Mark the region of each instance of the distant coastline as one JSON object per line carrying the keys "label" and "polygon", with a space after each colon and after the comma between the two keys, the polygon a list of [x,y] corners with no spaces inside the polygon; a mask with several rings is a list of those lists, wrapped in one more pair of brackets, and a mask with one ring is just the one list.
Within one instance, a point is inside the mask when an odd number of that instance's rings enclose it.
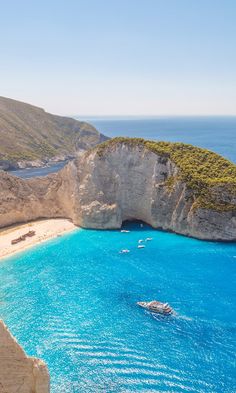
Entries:
{"label": "distant coastline", "polygon": [[0,139],[1,143],[0,150],[0,169],[5,170],[10,170],[26,168],[35,168],[44,166],[67,160],[73,159],[81,150],[84,151],[107,139],[107,137],[101,134],[91,125],[71,118],[50,114],[41,108],[16,100],[4,97],[0,97]]}

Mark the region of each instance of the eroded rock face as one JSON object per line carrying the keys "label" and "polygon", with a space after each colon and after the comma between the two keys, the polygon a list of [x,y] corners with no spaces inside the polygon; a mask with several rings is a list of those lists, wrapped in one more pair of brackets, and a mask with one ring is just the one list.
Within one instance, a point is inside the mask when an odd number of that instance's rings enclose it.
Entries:
{"label": "eroded rock face", "polygon": [[39,179],[21,180],[3,172],[0,177],[0,227],[18,222],[22,222],[39,218],[64,217],[71,219],[75,224],[87,228],[119,228],[125,220],[140,219],[156,228],[160,228],[201,239],[236,241],[236,196],[229,195],[223,188],[215,190],[217,198],[226,200],[234,207],[229,211],[218,211],[211,209],[201,208],[196,205],[196,194],[178,177],[179,169],[168,157],[156,154],[144,146],[137,145],[133,146],[125,143],[118,143],[109,147],[103,155],[97,149],[87,152],[56,174]]}
{"label": "eroded rock face", "polygon": [[72,214],[73,203],[72,199],[74,198],[73,189],[76,185],[75,176],[71,167],[67,167],[63,172],[63,178],[60,173],[40,178],[34,178],[27,180],[20,179],[5,172],[0,172],[0,227],[3,227],[17,223],[25,222],[41,218],[47,218],[66,217],[71,218]]}
{"label": "eroded rock face", "polygon": [[47,366],[39,359],[28,357],[9,331],[3,322],[0,319],[0,392],[3,393],[49,393],[49,376]]}
{"label": "eroded rock face", "polygon": [[202,239],[217,240],[236,240],[236,199],[230,199],[235,206],[235,210],[228,212],[220,212],[195,207],[195,196],[193,191],[189,190],[183,181],[177,180],[179,171],[175,164],[165,157],[157,155],[144,147],[119,144],[107,153],[101,156],[95,152],[83,156],[77,164],[78,170],[78,190],[76,206],[77,210],[74,219],[77,224],[89,228],[119,228],[124,220],[140,219],[155,228],[159,228]]}

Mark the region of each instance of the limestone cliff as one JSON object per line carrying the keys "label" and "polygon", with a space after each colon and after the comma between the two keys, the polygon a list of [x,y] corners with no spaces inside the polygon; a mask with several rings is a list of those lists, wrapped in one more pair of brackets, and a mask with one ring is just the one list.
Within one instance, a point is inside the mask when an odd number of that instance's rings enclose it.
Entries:
{"label": "limestone cliff", "polygon": [[28,357],[20,346],[8,330],[4,323],[0,319],[0,393],[49,393],[49,374],[46,365],[39,359]]}
{"label": "limestone cliff", "polygon": [[119,138],[107,142],[85,153],[75,161],[70,163],[58,173],[39,179],[21,180],[2,172],[0,179],[0,227],[16,223],[46,217],[68,217],[77,225],[88,228],[119,228],[125,220],[140,219],[154,227],[202,239],[236,241],[236,166],[214,153],[188,145],[160,142],[151,142],[138,139],[129,139]]}
{"label": "limestone cliff", "polygon": [[33,178],[28,180],[24,180],[11,175],[6,172],[0,172],[0,227],[3,227],[17,223],[25,222],[41,218],[71,217],[72,215],[74,194],[73,196],[73,188],[77,186],[75,180],[76,176],[72,169],[73,167],[67,165],[64,171],[41,178]]}

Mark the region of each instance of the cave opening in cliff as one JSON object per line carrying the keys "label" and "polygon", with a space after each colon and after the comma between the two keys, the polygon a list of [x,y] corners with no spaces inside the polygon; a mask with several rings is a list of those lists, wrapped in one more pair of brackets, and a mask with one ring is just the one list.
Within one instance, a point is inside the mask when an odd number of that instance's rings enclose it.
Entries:
{"label": "cave opening in cliff", "polygon": [[135,230],[136,229],[141,229],[148,226],[150,227],[150,226],[147,222],[137,219],[133,218],[135,219],[127,219],[123,221],[122,220],[122,224],[121,229],[124,229],[129,226],[133,224]]}

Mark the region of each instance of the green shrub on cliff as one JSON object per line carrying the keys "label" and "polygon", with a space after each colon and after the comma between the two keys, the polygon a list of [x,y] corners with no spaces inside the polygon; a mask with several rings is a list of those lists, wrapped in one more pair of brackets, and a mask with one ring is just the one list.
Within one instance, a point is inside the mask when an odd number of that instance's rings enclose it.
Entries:
{"label": "green shrub on cliff", "polygon": [[[196,203],[196,207],[214,208],[217,210],[234,210],[235,206],[221,200],[214,195],[219,187],[224,187],[228,193],[236,195],[236,165],[224,158],[214,152],[187,144],[182,143],[160,142],[151,141],[140,138],[129,138],[121,137],[112,139],[101,144],[95,149],[100,157],[106,154],[107,148],[111,149],[121,142],[133,146],[143,146],[160,156],[170,159],[179,169],[179,176],[194,192],[195,197],[197,197]],[[166,185],[170,188],[173,184],[173,179],[171,179],[171,184]]]}

